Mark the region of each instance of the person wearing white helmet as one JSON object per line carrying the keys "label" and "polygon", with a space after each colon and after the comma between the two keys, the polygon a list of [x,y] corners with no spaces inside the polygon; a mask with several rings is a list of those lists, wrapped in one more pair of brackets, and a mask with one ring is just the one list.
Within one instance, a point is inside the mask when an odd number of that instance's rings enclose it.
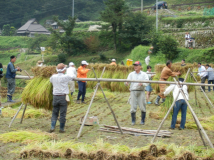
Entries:
{"label": "person wearing white helmet", "polygon": [[[80,102],[80,98],[82,95],[82,103],[85,103],[84,100],[86,92],[86,81],[78,81],[78,86],[79,90],[77,98],[77,102],[75,103],[79,104]],[[89,70],[90,72],[90,69],[85,68],[89,65],[86,61],[82,61],[81,64],[82,65],[78,68],[77,73],[77,78],[87,78],[87,74]]]}
{"label": "person wearing white helmet", "polygon": [[[67,72],[65,73],[73,77],[74,75],[76,79],[77,74],[75,66],[73,62],[70,62],[69,64],[69,68],[67,68]],[[68,84],[71,94],[72,96],[75,91],[75,81],[69,81]]]}
{"label": "person wearing white helmet", "polygon": [[112,59],[112,62],[109,64],[112,65],[117,66],[116,61],[115,59]]}

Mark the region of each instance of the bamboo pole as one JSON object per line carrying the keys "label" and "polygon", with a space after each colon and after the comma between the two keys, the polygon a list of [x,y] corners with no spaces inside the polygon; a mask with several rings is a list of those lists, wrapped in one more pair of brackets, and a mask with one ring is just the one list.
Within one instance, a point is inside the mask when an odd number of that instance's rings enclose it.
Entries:
{"label": "bamboo pole", "polygon": [[[180,90],[180,94],[181,93],[189,108],[192,114],[195,119],[197,124],[204,135],[208,142],[211,148],[214,148],[212,143],[209,138],[204,129],[200,123],[200,122],[197,117],[194,111],[188,101],[185,95],[185,94],[181,88]],[[177,86],[180,88],[178,83],[177,81]],[[175,78],[174,79],[176,82]]]}
{"label": "bamboo pole", "polygon": [[[99,86],[98,87],[98,83],[97,85],[92,98],[90,102],[89,106],[83,120],[79,131],[77,137],[78,139],[80,136],[83,128],[88,115],[92,104],[97,91]],[[102,79],[102,76],[105,70],[105,66],[102,72],[101,77]]]}
{"label": "bamboo pole", "polygon": [[[119,79],[115,79],[101,78],[95,79],[97,78],[75,78],[72,80],[77,81],[97,81],[97,80],[101,82],[129,82],[144,83],[149,83],[164,84],[176,84],[175,82],[167,81],[154,81],[150,80],[149,82],[149,80],[145,81],[139,80],[135,80]],[[198,83],[183,83],[183,85],[192,86],[209,86],[214,87],[214,84],[210,84]],[[29,77],[27,76],[18,76],[17,74],[16,79],[29,79]],[[33,78],[33,76],[30,77]]]}
{"label": "bamboo pole", "polygon": [[23,112],[20,123],[22,124],[22,123],[24,116],[27,106],[27,104],[25,104],[25,108],[24,108]]}
{"label": "bamboo pole", "polygon": [[[199,134],[202,140],[204,146],[206,147],[206,144],[203,138],[201,131],[201,129],[200,129],[198,124],[194,116],[192,115],[197,126],[197,128],[199,132]],[[180,88],[182,88],[182,86],[179,81],[178,79],[177,81],[178,83]],[[188,74],[189,74],[189,73],[188,72]]]}
{"label": "bamboo pole", "polygon": [[178,97],[180,93],[179,91],[178,93],[172,104],[164,118],[160,124],[155,135],[154,136],[151,142],[151,143],[155,143],[154,142],[157,136],[158,135],[161,128],[164,123],[164,122],[167,118],[175,104],[175,103],[177,100]]}
{"label": "bamboo pole", "polygon": [[19,108],[19,109],[13,118],[9,125],[9,129],[10,128],[13,122],[17,116],[21,109],[23,105],[23,102],[20,107]]}
{"label": "bamboo pole", "polygon": [[[208,101],[213,108],[214,108],[213,104],[212,103],[204,91],[200,85],[201,90]],[[198,82],[192,73],[191,74],[191,75],[194,79],[196,82],[197,83]]]}
{"label": "bamboo pole", "polygon": [[190,68],[189,68],[185,77],[184,82],[186,82],[186,80],[188,77],[190,70]]}
{"label": "bamboo pole", "polygon": [[[116,123],[121,133],[122,135],[123,133],[123,132],[118,122],[113,110],[112,109],[109,103],[103,90],[101,86],[99,81],[96,82],[98,82],[98,86],[99,86],[106,101],[108,105],[109,109],[110,109]],[[95,74],[94,68],[92,68],[96,78],[97,80],[96,72]]]}
{"label": "bamboo pole", "polygon": [[28,76],[31,80],[32,78],[31,77],[25,69],[24,71]]}

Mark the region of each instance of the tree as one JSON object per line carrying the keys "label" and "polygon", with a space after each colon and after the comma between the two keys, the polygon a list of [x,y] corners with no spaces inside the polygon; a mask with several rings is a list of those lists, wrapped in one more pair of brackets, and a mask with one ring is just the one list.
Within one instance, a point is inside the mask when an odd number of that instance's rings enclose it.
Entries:
{"label": "tree", "polygon": [[113,37],[115,50],[117,50],[117,30],[118,28],[120,32],[122,29],[122,25],[124,20],[125,14],[128,10],[128,9],[127,5],[126,5],[124,0],[108,0],[103,3],[107,6],[103,12],[101,12],[101,20],[105,22],[107,22],[111,24]]}
{"label": "tree", "polygon": [[40,47],[46,47],[46,45],[44,45],[44,41],[45,43],[48,39],[48,36],[43,34],[36,34],[38,35],[34,35],[36,36],[30,40],[29,43],[29,50],[32,50],[30,51],[34,50],[41,51]]}
{"label": "tree", "polygon": [[3,28],[2,32],[2,36],[10,36],[10,24],[6,24],[8,25],[4,25]]}
{"label": "tree", "polygon": [[153,19],[147,17],[146,14],[143,14],[139,12],[135,13],[132,12],[126,17],[124,21],[123,30],[120,34],[120,35],[126,43],[129,43],[133,47],[140,44],[148,44],[150,43],[150,39],[149,34],[154,27],[153,24]]}
{"label": "tree", "polygon": [[164,36],[160,38],[160,42],[158,42],[162,45],[160,45],[160,49],[163,54],[165,54],[165,57],[168,59],[172,60],[176,58],[179,52],[178,51],[178,45],[179,45],[177,41],[173,38],[170,36]]}
{"label": "tree", "polygon": [[73,30],[75,26],[75,22],[76,18],[71,18],[73,17],[69,16],[67,21],[58,20],[60,19],[54,15],[53,21],[54,19],[55,23],[56,21],[58,26],[63,27],[61,28],[65,31],[62,35],[59,30],[53,30],[51,27],[50,31],[52,32],[51,37],[50,46],[52,46],[54,45],[60,48],[66,53],[69,55],[75,54],[79,52],[79,51],[83,51],[86,47],[83,42],[79,39],[73,36]]}

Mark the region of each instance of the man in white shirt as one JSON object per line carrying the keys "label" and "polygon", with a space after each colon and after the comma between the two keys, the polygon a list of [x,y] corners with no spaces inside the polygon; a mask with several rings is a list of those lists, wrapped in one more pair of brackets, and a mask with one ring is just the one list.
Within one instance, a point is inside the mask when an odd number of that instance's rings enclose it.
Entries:
{"label": "man in white shirt", "polygon": [[[75,76],[76,79],[77,74],[76,69],[73,62],[70,62],[69,64],[69,68],[67,68],[66,74],[71,76]],[[75,81],[69,81],[68,84],[70,91],[70,92],[72,96],[75,91]]]}
{"label": "man in white shirt", "polygon": [[185,46],[186,48],[190,46],[188,46],[189,42],[189,41],[191,37],[189,33],[187,32],[186,31],[185,38]]}
{"label": "man in white shirt", "polygon": [[[145,91],[145,87],[149,85],[149,83],[142,83],[126,82],[125,84],[128,86],[130,83],[131,98],[130,102],[131,106],[131,111],[130,109],[132,121],[132,125],[134,125],[136,121],[136,114],[137,106],[138,104],[141,111],[141,124],[144,125],[146,116],[146,100]],[[149,79],[148,75],[144,72],[141,71],[142,67],[141,63],[138,61],[137,61],[133,64],[134,66],[134,70],[136,71],[131,72],[128,76],[127,80],[149,80]]]}
{"label": "man in white shirt", "polygon": [[61,64],[58,64],[56,69],[58,73],[59,74],[55,74],[50,77],[50,82],[52,83],[53,87],[53,106],[51,122],[51,127],[50,132],[54,132],[55,127],[60,111],[60,120],[59,118],[60,124],[60,128],[59,132],[62,133],[66,132],[64,130],[66,119],[67,106],[66,95],[70,94],[69,93],[68,84],[69,81],[74,80],[72,79],[76,77],[75,76],[65,75],[66,69],[66,65],[62,64],[64,63],[59,63]]}
{"label": "man in white shirt", "polygon": [[[181,122],[179,130],[183,130],[185,128],[186,116],[187,108],[187,104],[184,98],[180,92],[179,95],[175,103],[175,106],[173,108],[173,113],[172,118],[171,125],[170,129],[174,129],[175,127],[176,122],[177,120],[177,116],[180,109],[181,109]],[[165,90],[164,95],[164,96],[168,95],[171,91],[173,91],[173,95],[174,101],[179,91],[179,89],[177,85],[171,85]],[[186,85],[182,85],[182,83],[184,80],[183,78],[179,78],[179,80],[187,100],[189,100],[189,95],[187,89],[188,89]]]}
{"label": "man in white shirt", "polygon": [[[205,83],[206,79],[208,75],[207,71],[206,73],[206,68],[205,67],[200,64],[202,63],[198,63],[198,74],[196,75],[200,76],[201,80],[201,83]],[[202,88],[205,92],[205,86],[202,86]]]}

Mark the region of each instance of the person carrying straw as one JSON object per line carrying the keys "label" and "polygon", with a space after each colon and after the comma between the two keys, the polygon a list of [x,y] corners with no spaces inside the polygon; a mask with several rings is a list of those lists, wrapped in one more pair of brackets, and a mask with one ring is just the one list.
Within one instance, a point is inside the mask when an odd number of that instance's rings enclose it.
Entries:
{"label": "person carrying straw", "polygon": [[[166,63],[166,65],[163,69],[161,73],[161,75],[159,81],[167,81],[170,76],[175,77],[176,75],[180,75],[181,74],[179,70],[179,72],[172,72],[171,68],[172,64],[172,63],[169,59]],[[158,105],[159,105],[159,101],[161,97],[164,103],[165,100],[165,98],[164,94],[163,94],[165,90],[166,84],[159,84],[160,92],[157,97],[155,101],[155,104]]]}
{"label": "person carrying straw", "polygon": [[59,114],[60,112],[60,119],[59,117],[60,124],[60,128],[59,132],[62,133],[64,133],[65,132],[64,127],[65,127],[67,108],[67,104],[66,95],[70,94],[69,93],[68,82],[73,80],[74,77],[75,79],[75,75],[71,76],[67,74],[65,76],[66,69],[66,65],[63,64],[63,63],[59,63],[61,64],[58,64],[56,69],[58,73],[59,74],[55,74],[50,77],[50,82],[52,83],[53,87],[53,106],[51,122],[51,128],[49,132],[51,133],[54,132],[56,124]]}

